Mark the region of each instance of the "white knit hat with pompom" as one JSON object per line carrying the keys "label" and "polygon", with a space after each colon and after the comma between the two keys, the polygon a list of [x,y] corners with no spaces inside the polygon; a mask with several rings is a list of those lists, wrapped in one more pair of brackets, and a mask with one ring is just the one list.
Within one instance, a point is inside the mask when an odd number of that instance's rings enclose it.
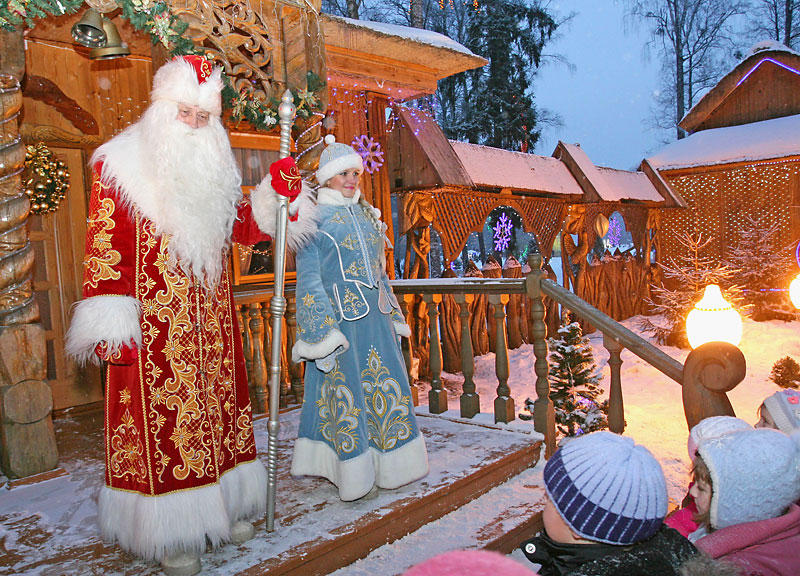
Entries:
{"label": "white knit hat with pompom", "polygon": [[363,173],[363,159],[352,147],[342,143],[336,143],[334,135],[330,134],[325,137],[326,146],[320,156],[319,166],[315,174],[318,183],[323,186],[330,178],[343,171],[350,169],[355,169],[359,170],[359,174]]}

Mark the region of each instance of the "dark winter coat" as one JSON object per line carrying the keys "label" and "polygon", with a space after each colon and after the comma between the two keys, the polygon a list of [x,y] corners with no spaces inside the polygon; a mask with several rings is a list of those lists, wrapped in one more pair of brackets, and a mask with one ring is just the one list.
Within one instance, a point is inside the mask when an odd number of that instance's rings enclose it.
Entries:
{"label": "dark winter coat", "polygon": [[650,538],[630,546],[611,545],[602,543],[588,544],[565,544],[557,543],[550,539],[544,531],[538,536],[522,543],[520,547],[530,561],[541,566],[538,573],[542,576],[610,576],[614,575],[639,576],[681,576],[680,567],[689,559],[699,554],[694,545],[672,528],[664,526]]}

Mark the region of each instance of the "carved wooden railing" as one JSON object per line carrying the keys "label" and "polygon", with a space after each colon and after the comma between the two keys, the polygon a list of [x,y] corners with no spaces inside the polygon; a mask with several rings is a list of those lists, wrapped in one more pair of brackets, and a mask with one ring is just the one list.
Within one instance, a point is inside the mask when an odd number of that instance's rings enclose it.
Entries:
{"label": "carved wooden railing", "polygon": [[[609,353],[610,380],[608,421],[611,431],[622,433],[625,425],[621,372],[621,351],[626,348],[682,386],[684,411],[689,429],[706,416],[726,414],[733,415],[733,410],[726,394],[745,378],[745,358],[739,349],[727,343],[717,342],[706,344],[692,351],[683,364],[567,290],[542,276],[541,256],[536,254],[529,261],[531,271],[526,278],[396,280],[391,283],[402,304],[407,304],[420,294],[428,305],[430,324],[430,389],[428,399],[431,414],[448,410],[448,398],[441,381],[442,360],[439,334],[438,309],[444,294],[453,294],[460,307],[463,385],[460,401],[461,417],[471,418],[479,412],[479,400],[473,380],[474,363],[469,332],[469,303],[476,294],[488,294],[497,326],[496,337],[496,372],[498,383],[494,405],[494,422],[509,422],[516,418],[513,397],[508,384],[509,372],[505,307],[511,294],[526,294],[530,300],[533,323],[536,387],[537,398],[534,403],[534,428],[546,436],[546,457],[554,451],[556,439],[555,421],[548,380],[548,350],[543,297],[547,296],[590,323],[603,333],[603,343]],[[413,351],[407,351],[407,365],[412,366]]]}
{"label": "carved wooden railing", "polygon": [[[235,289],[234,296],[247,372],[252,406],[255,413],[267,413],[269,404],[268,387],[268,352],[271,348],[271,324],[270,302],[273,292],[269,286],[255,286],[247,289]],[[296,320],[296,300],[293,286],[287,285],[284,294],[287,300],[287,309],[284,315],[284,328],[281,332],[283,343],[282,368],[280,382],[280,406],[285,407],[302,403],[304,390],[303,381],[303,366],[290,363],[290,352],[294,343]]]}

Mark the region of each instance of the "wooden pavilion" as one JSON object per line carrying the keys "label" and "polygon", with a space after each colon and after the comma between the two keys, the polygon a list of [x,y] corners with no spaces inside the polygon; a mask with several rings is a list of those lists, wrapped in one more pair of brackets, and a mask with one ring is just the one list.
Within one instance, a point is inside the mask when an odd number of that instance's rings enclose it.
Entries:
{"label": "wooden pavilion", "polygon": [[778,245],[783,246],[796,245],[800,237],[800,55],[775,42],[766,42],[755,46],[750,53],[694,106],[679,124],[690,135],[668,145],[647,160],[684,198],[690,210],[665,213],[662,229],[662,251],[666,258],[681,256],[686,249],[677,239],[682,232],[699,232],[712,239],[705,254],[719,261],[725,257],[725,248],[736,242],[746,217],[780,223]]}

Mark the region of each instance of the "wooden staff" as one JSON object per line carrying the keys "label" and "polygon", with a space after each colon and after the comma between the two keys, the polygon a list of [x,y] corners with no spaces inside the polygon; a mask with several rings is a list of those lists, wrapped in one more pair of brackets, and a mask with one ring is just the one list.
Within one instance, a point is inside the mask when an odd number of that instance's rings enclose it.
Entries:
{"label": "wooden staff", "polygon": [[[286,246],[289,201],[287,197],[278,194],[278,205],[275,237],[273,239],[274,269],[274,294],[270,302],[270,309],[272,321],[271,355],[269,369],[268,465],[267,504],[267,520],[266,529],[270,532],[274,531],[274,522],[276,497],[277,457],[277,446],[280,423],[278,419],[280,388],[282,340],[281,336],[283,319],[286,307],[284,293]],[[291,131],[296,110],[291,92],[287,89],[283,94],[278,110],[280,129],[280,138],[279,157],[282,159],[290,155]]]}

